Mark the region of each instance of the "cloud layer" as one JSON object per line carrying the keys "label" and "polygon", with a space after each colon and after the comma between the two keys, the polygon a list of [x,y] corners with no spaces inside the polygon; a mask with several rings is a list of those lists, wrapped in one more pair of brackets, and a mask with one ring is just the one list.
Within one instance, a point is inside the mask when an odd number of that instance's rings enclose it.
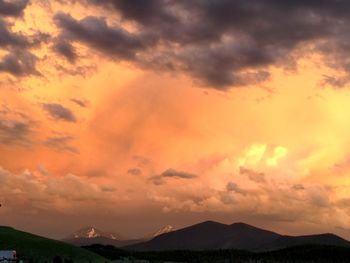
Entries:
{"label": "cloud layer", "polygon": [[141,66],[160,71],[181,71],[192,76],[207,86],[219,89],[259,83],[270,77],[270,67],[280,66],[289,68],[294,66],[301,52],[310,52],[310,50],[323,54],[327,59],[329,65],[334,66],[330,59],[347,74],[346,62],[340,62],[341,55],[347,52],[346,37],[349,31],[345,25],[349,18],[347,12],[349,5],[344,1],[339,1],[335,4],[328,1],[310,1],[306,3],[299,1],[281,3],[273,0],[253,1],[229,1],[225,0],[213,1],[202,0],[190,1],[177,1],[155,0],[145,2],[136,0],[128,1],[121,0],[109,1],[101,1],[89,0],[90,4],[101,6],[109,10],[114,9],[121,18],[134,23],[136,28],[131,32],[118,25],[109,25],[104,18],[89,16],[79,20],[65,13],[56,13],[55,20],[58,27],[62,29],[60,38],[84,44],[114,59],[131,60]]}

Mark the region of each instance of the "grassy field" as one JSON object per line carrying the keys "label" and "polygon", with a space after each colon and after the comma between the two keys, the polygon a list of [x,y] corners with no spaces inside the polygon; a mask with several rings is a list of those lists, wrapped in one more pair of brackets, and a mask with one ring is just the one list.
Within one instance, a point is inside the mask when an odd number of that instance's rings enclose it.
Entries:
{"label": "grassy field", "polygon": [[79,248],[62,242],[38,236],[28,233],[16,230],[9,227],[0,226],[0,250],[16,250],[19,257],[21,258],[32,259],[34,263],[51,262],[55,256],[60,256],[64,260],[73,260],[73,262],[95,262],[99,263],[110,262],[110,261],[96,254],[82,248]]}

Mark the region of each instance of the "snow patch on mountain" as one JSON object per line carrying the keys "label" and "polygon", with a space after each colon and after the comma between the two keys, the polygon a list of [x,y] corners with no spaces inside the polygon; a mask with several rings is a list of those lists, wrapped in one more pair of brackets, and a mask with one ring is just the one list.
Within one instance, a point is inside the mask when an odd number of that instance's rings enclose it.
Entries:
{"label": "snow patch on mountain", "polygon": [[101,231],[94,227],[86,227],[84,228],[79,230],[73,233],[68,239],[75,238],[73,239],[84,238],[88,238],[90,239],[99,237],[103,237],[115,240],[122,240],[122,237],[119,235],[114,233]]}
{"label": "snow patch on mountain", "polygon": [[153,238],[158,236],[164,234],[171,232],[175,230],[173,226],[169,225],[168,225],[164,227],[155,232],[152,236]]}

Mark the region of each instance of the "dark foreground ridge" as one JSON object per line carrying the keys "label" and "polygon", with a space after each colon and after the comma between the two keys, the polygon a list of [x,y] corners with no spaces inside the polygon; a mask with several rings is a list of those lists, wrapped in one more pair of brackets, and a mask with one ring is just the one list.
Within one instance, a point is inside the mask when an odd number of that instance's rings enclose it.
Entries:
{"label": "dark foreground ridge", "polygon": [[283,235],[242,223],[236,223],[229,225],[211,221],[207,221],[191,226],[158,236],[149,241],[136,244],[124,247],[124,249],[131,251],[157,251],[180,250],[217,250],[230,249],[243,250],[255,252],[259,252],[275,250],[296,246],[311,244],[318,245],[325,245],[345,247],[350,247],[350,242],[333,234],[323,234],[304,236],[289,236]]}
{"label": "dark foreground ridge", "polygon": [[0,226],[0,250],[16,250],[18,258],[26,261],[24,262],[35,262],[39,263],[43,262],[52,262],[55,257],[59,257],[63,262],[95,262],[100,263],[109,262],[108,260],[88,250],[70,245],[63,242],[50,239],[24,232],[16,230],[10,227]]}

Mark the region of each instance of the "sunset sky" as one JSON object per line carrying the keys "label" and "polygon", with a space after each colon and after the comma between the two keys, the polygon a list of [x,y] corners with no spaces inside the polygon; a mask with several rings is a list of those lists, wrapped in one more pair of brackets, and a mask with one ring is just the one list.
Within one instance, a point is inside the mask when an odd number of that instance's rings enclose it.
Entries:
{"label": "sunset sky", "polygon": [[225,223],[244,222],[286,234],[303,234],[331,232],[350,239],[350,34],[350,2],[345,0],[249,0],[13,0],[0,0],[0,204],[0,223],[53,238],[61,238],[82,227],[91,225],[106,231],[113,231],[128,237],[142,236],[168,224],[178,228],[210,219]]}

